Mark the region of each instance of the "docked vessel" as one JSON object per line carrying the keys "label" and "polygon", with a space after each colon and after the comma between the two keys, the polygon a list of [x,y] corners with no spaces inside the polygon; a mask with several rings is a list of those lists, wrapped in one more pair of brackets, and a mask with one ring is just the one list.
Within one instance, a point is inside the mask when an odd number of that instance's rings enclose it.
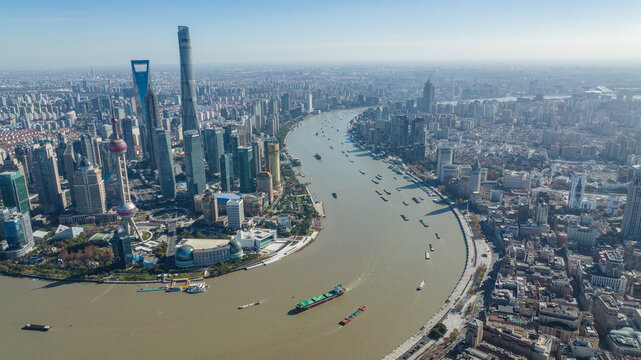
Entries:
{"label": "docked vessel", "polygon": [[50,330],[51,326],[50,325],[46,325],[32,324],[28,323],[22,328],[26,330],[42,331],[46,331]]}
{"label": "docked vessel", "polygon": [[253,306],[259,305],[262,302],[258,301],[256,301],[254,302],[249,304],[238,306],[238,309],[243,309]]}
{"label": "docked vessel", "polygon": [[137,290],[137,292],[141,292],[158,291],[165,291],[166,289],[166,287],[150,287],[148,288],[141,288]]}
{"label": "docked vessel", "polygon": [[423,288],[425,284],[425,282],[426,281],[422,280],[417,287],[417,291],[421,291]]}
{"label": "docked vessel", "polygon": [[404,221],[408,221],[409,219],[403,214],[400,215],[401,217]]}
{"label": "docked vessel", "polygon": [[428,260],[430,259],[429,251],[428,253],[426,250],[425,255],[425,259]]}
{"label": "docked vessel", "polygon": [[318,160],[321,160],[321,156],[317,153],[313,156]]}
{"label": "docked vessel", "polygon": [[332,192],[332,196],[335,198],[337,198],[337,194],[334,192],[333,194]]}
{"label": "docked vessel", "polygon": [[353,319],[361,313],[366,310],[366,306],[361,306],[353,313],[347,317],[346,317],[339,322],[343,326],[349,323]]}
{"label": "docked vessel", "polygon": [[303,301],[296,304],[296,308],[297,312],[301,312],[312,308],[334,299],[344,294],[346,291],[342,286],[342,284],[338,284],[331,290],[327,292],[309,299]]}
{"label": "docked vessel", "polygon": [[165,288],[165,292],[179,292],[183,290],[181,287],[177,286],[169,286]]}
{"label": "docked vessel", "polygon": [[209,286],[207,284],[203,283],[196,283],[192,284],[184,291],[191,294],[197,293],[201,293],[206,292]]}
{"label": "docked vessel", "polygon": [[421,219],[421,220],[418,221],[425,227],[429,227],[429,226],[425,221]]}

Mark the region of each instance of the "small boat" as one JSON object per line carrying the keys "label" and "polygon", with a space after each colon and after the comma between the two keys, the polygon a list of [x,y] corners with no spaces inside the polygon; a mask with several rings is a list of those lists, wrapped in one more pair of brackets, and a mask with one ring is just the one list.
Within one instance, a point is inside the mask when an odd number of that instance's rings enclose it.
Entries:
{"label": "small boat", "polygon": [[391,195],[391,192],[390,192],[385,189],[384,188],[384,192],[389,195]]}
{"label": "small boat", "polygon": [[412,199],[416,204],[417,202],[417,204],[421,202],[415,197],[412,197]]}
{"label": "small boat", "polygon": [[206,292],[209,287],[210,286],[204,283],[193,283],[184,291],[190,294],[201,293]]}
{"label": "small boat", "polygon": [[434,251],[433,245],[431,242],[429,245],[430,251],[434,252],[432,251]]}
{"label": "small boat", "polygon": [[429,227],[429,226],[425,221],[421,219],[421,220],[418,221],[425,227]]}
{"label": "small boat", "polygon": [[339,322],[343,326],[347,324],[361,313],[366,310],[366,306],[361,306],[353,313],[347,317],[346,317]]}
{"label": "small boat", "polygon": [[403,201],[403,203],[405,206],[409,206],[409,204],[405,201]]}
{"label": "small boat", "polygon": [[401,191],[400,188],[396,188],[396,189],[399,193]]}
{"label": "small boat", "polygon": [[330,149],[333,149],[333,146],[330,146]]}
{"label": "small boat", "polygon": [[405,221],[409,221],[409,219],[403,214],[400,215],[403,220]]}
{"label": "small boat", "polygon": [[366,174],[363,170],[359,170],[360,173],[364,175]]}
{"label": "small boat", "polygon": [[378,184],[380,183],[372,179],[371,181],[376,184]]}
{"label": "small boat", "polygon": [[437,239],[440,239],[440,237],[438,233],[435,234],[435,235]]}
{"label": "small boat", "polygon": [[46,325],[32,324],[28,323],[22,328],[25,330],[43,331],[47,331],[50,330],[51,326],[50,325]]}
{"label": "small boat", "polygon": [[376,190],[375,191],[378,195],[382,195],[382,193],[380,191]]}
{"label": "small boat", "polygon": [[166,289],[166,287],[150,287],[148,288],[141,288],[136,291],[138,292],[142,292],[159,291],[165,291]]}
{"label": "small boat", "polygon": [[243,309],[253,306],[259,305],[261,302],[259,301],[254,302],[249,304],[238,306],[238,309]]}
{"label": "small boat", "polygon": [[423,288],[425,284],[425,282],[426,281],[422,280],[417,287],[417,291],[421,291]]}
{"label": "small boat", "polygon": [[429,251],[428,253],[426,250],[425,255],[425,259],[428,260],[430,259]]}
{"label": "small boat", "polygon": [[332,196],[335,198],[337,198],[337,194],[336,193],[332,193]]}
{"label": "small boat", "polygon": [[385,197],[381,196],[381,200],[382,198],[386,203],[388,201]]}
{"label": "small boat", "polygon": [[313,156],[318,160],[321,160],[321,156],[317,153]]}

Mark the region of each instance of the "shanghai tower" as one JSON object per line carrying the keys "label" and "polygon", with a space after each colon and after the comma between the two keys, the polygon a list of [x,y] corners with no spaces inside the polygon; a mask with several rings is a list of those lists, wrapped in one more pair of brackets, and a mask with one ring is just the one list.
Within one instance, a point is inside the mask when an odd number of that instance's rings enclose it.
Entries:
{"label": "shanghai tower", "polygon": [[191,45],[189,32],[189,28],[185,26],[178,26],[178,32],[180,63],[181,93],[181,108],[183,132],[190,130],[200,130],[196,114],[196,105],[195,82],[193,74],[193,65],[191,53]]}

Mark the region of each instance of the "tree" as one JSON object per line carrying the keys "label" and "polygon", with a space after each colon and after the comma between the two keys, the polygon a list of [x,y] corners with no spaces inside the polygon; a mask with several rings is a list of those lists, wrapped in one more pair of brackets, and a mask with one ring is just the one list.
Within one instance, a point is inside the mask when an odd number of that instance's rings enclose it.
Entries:
{"label": "tree", "polygon": [[442,323],[437,323],[431,330],[429,334],[429,336],[436,340],[440,339],[447,331],[447,327]]}

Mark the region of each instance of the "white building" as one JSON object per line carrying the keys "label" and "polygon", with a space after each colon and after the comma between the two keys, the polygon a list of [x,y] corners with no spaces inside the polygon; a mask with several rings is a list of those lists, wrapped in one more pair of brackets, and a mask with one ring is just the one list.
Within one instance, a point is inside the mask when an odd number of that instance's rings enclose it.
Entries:
{"label": "white building", "polygon": [[232,199],[227,202],[226,206],[228,219],[228,228],[241,228],[244,221],[244,204],[242,199]]}
{"label": "white building", "polygon": [[[445,165],[451,165],[453,162],[453,149],[449,147],[439,147],[437,150],[437,174],[438,180],[442,183],[444,179],[442,175],[442,171],[441,168]],[[458,167],[457,170],[458,173]]]}
{"label": "white building", "polygon": [[230,240],[224,239],[184,239],[176,244],[174,252],[175,258],[175,263],[177,267],[193,267],[214,265],[220,262],[228,261],[231,257],[230,244]]}
{"label": "white building", "polygon": [[264,229],[255,228],[248,230],[239,230],[236,235],[236,238],[240,244],[243,249],[249,249],[257,251],[277,240],[277,231],[270,229]]}
{"label": "white building", "polygon": [[567,234],[567,239],[568,243],[572,242],[576,242],[578,247],[583,248],[592,248],[596,245],[597,229],[595,225],[586,226],[582,226],[576,223],[572,223],[568,225]]}
{"label": "white building", "polygon": [[569,197],[568,202],[568,206],[572,209],[581,209],[583,201],[584,195],[585,190],[586,180],[585,174],[581,173],[576,173],[572,175],[571,181]]}
{"label": "white building", "polygon": [[618,215],[621,204],[621,202],[618,198],[614,197],[609,197],[608,200],[606,211],[606,215],[611,216],[616,216]]}
{"label": "white building", "polygon": [[527,189],[531,188],[531,181],[527,172],[522,171],[520,172],[508,172],[503,175],[503,185],[504,189],[510,190],[515,189]]}

